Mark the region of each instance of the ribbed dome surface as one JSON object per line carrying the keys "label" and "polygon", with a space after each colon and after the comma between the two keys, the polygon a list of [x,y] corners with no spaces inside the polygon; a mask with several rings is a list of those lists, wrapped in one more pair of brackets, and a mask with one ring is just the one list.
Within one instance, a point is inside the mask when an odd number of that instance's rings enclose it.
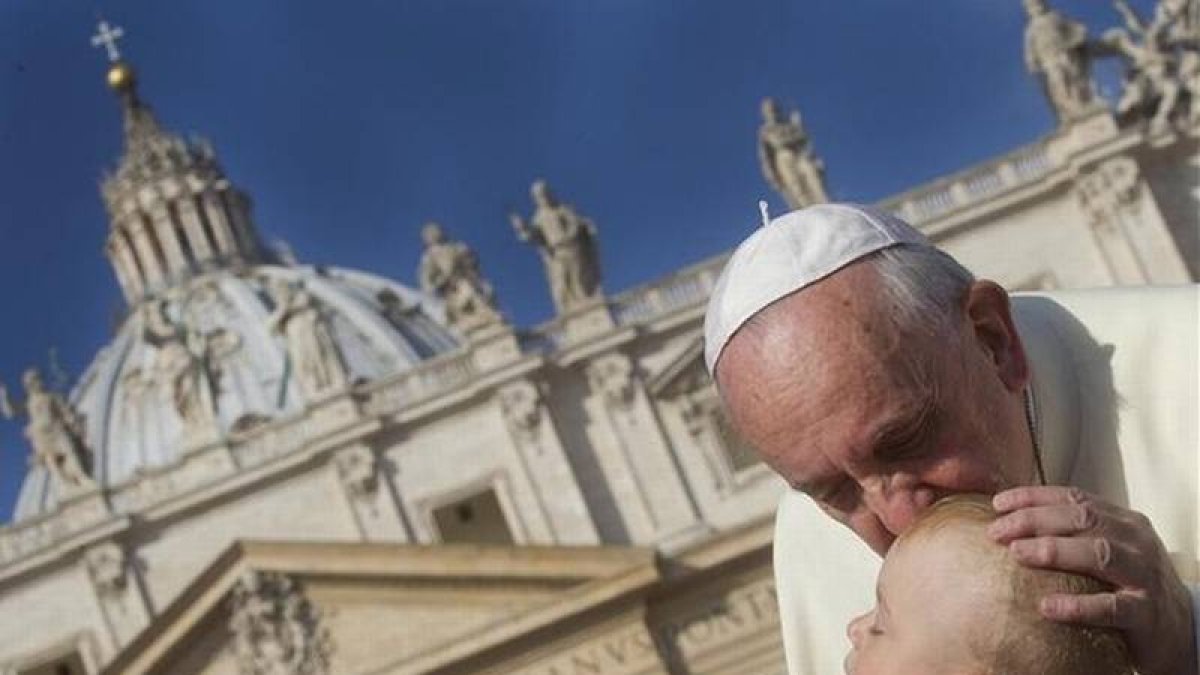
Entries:
{"label": "ribbed dome surface", "polygon": [[[223,434],[257,419],[289,417],[305,408],[304,394],[294,377],[284,378],[287,350],[283,337],[272,330],[268,320],[275,306],[270,291],[272,281],[283,280],[302,287],[313,296],[326,320],[352,383],[402,372],[430,357],[456,348],[458,341],[441,323],[441,308],[424,294],[382,277],[344,269],[303,266],[258,265],[239,272],[220,270],[194,278],[167,295],[172,316],[203,333],[222,331],[230,345],[218,359],[217,425]],[[174,463],[185,450],[182,419],[174,406],[170,378],[156,366],[159,348],[145,335],[145,314],[136,311],[127,318],[110,344],[101,350],[68,398],[84,420],[86,442],[93,454],[93,477],[99,486],[116,486],[143,471]],[[13,516],[18,521],[51,510],[57,502],[56,486],[42,466],[34,462],[25,478]]]}

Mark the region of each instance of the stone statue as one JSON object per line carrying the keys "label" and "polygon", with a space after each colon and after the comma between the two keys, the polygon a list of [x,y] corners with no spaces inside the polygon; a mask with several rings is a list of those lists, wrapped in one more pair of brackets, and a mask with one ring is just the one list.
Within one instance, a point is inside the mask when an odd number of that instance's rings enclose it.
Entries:
{"label": "stone statue", "polygon": [[501,321],[501,316],[497,310],[492,287],[481,275],[476,254],[464,243],[447,240],[440,224],[430,222],[422,228],[422,237],[425,247],[419,266],[419,281],[424,291],[441,299],[445,305],[448,323],[452,327],[464,332]]}
{"label": "stone statue", "polygon": [[315,298],[304,288],[277,278],[270,282],[270,293],[275,304],[275,308],[268,320],[271,330],[285,337],[287,356],[286,372],[295,376],[304,394],[311,397],[342,387],[348,382],[347,370],[326,318],[321,311]]}
{"label": "stone statue", "polygon": [[[1125,29],[1115,28],[1105,32],[1101,41],[1102,46],[1124,58],[1127,64],[1122,94],[1117,104],[1117,113],[1123,117],[1140,112],[1151,116],[1151,129],[1166,129],[1172,117],[1179,113],[1190,123],[1200,119],[1200,38],[1197,34],[1200,28],[1189,23],[1196,12],[1188,4],[1200,4],[1197,0],[1163,0],[1157,6],[1153,19],[1147,23],[1123,0],[1114,0],[1114,5],[1124,20]],[[1186,102],[1190,104],[1186,110],[1182,104]]]}
{"label": "stone statue", "polygon": [[233,637],[230,648],[243,675],[319,675],[329,672],[331,645],[328,633],[320,624],[320,613],[288,575],[248,570],[230,590],[229,604],[230,616],[228,625]]}
{"label": "stone statue", "polygon": [[1173,22],[1168,40],[1175,48],[1179,56],[1178,69],[1178,77],[1189,98],[1186,121],[1194,126],[1200,125],[1200,0],[1160,0],[1160,8],[1178,18]]}
{"label": "stone statue", "polygon": [[1098,105],[1090,75],[1091,46],[1088,42],[1084,25],[1068,19],[1048,8],[1045,0],[1023,0],[1029,19],[1025,33],[1024,57],[1029,71],[1040,76],[1045,92],[1060,124],[1066,124],[1085,116],[1097,109]]}
{"label": "stone statue", "polygon": [[758,149],[761,168],[768,183],[781,194],[792,209],[829,201],[825,186],[823,163],[813,152],[799,112],[794,110],[787,121],[783,120],[778,106],[774,99],[767,97],[762,102],[763,123],[759,130]]}
{"label": "stone statue", "polygon": [[571,205],[560,203],[552,194],[544,180],[537,180],[532,184],[531,193],[536,208],[530,223],[526,223],[518,214],[511,214],[510,219],[519,238],[538,247],[543,260],[557,311],[562,314],[599,299],[601,295],[600,280],[595,227],[591,221],[577,214]]}
{"label": "stone statue", "polygon": [[33,448],[33,460],[45,468],[59,489],[67,493],[95,486],[90,474],[91,454],[84,440],[84,431],[81,417],[60,394],[47,389],[37,370],[32,368],[25,371],[23,379],[27,397],[23,403],[15,403],[10,400],[7,390],[0,384],[0,411],[9,419],[23,412],[28,418],[25,434]]}
{"label": "stone statue", "polygon": [[172,319],[169,313],[170,301],[163,299],[146,306],[143,330],[144,338],[158,349],[155,368],[170,384],[173,404],[183,422],[184,438],[193,441],[208,439],[217,432],[217,402],[219,397],[221,372],[218,360],[232,352],[240,345],[240,337],[224,328],[205,333]]}

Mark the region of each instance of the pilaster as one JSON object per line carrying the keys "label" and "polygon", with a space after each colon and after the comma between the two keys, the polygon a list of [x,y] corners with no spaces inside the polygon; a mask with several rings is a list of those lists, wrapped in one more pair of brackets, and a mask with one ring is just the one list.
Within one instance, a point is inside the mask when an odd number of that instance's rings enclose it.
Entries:
{"label": "pilaster", "polygon": [[510,434],[518,460],[534,490],[541,512],[555,544],[599,544],[599,537],[564,447],[553,422],[540,385],[531,380],[521,379],[502,386],[497,392],[496,398]]}
{"label": "pilaster", "polygon": [[117,649],[131,641],[151,620],[150,606],[135,563],[122,545],[111,539],[90,547],[84,554],[84,562],[98,602],[101,608],[109,635]]}
{"label": "pilaster", "polygon": [[620,353],[608,353],[593,359],[586,367],[586,375],[593,394],[592,409],[598,409],[609,433],[596,444],[601,466],[611,485],[631,536],[636,543],[663,542],[679,537],[687,538],[692,528],[702,527],[694,500],[682,478],[683,473],[666,438],[641,381],[630,358]]}
{"label": "pilaster", "polygon": [[404,524],[403,515],[395,498],[393,487],[385,473],[378,454],[366,444],[355,443],[337,452],[334,460],[340,484],[350,509],[354,515],[360,534],[365,541],[409,542],[412,538]]}
{"label": "pilaster", "polygon": [[1114,283],[1121,285],[1184,283],[1188,281],[1187,271],[1162,217],[1134,159],[1126,156],[1116,156],[1086,170],[1075,179],[1075,195],[1088,219],[1095,240]]}

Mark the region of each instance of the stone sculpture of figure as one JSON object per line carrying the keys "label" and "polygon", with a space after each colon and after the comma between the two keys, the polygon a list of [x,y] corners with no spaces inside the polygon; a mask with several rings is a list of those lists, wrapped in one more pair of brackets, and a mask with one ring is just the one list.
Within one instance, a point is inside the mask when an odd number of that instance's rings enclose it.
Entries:
{"label": "stone sculpture of figure", "polygon": [[25,371],[23,381],[26,391],[26,400],[20,404],[10,401],[7,390],[0,386],[0,411],[9,419],[22,412],[29,418],[25,433],[33,449],[33,459],[44,467],[61,490],[69,492],[95,486],[90,474],[91,456],[85,443],[82,419],[61,395],[48,389],[37,370],[32,368]]}
{"label": "stone sculpture of figure", "polygon": [[219,396],[221,371],[218,360],[234,350],[241,341],[236,334],[220,329],[205,333],[184,324],[173,321],[169,314],[170,302],[164,299],[147,306],[144,323],[144,338],[157,348],[156,369],[169,382],[174,406],[182,421],[185,439],[202,440],[214,435],[217,430],[217,403]]}
{"label": "stone sculpture of figure", "polygon": [[321,675],[328,672],[332,644],[328,632],[320,623],[320,612],[307,598],[300,587],[286,575],[248,570],[231,590],[229,601],[230,618],[228,626],[232,635],[231,650],[241,672],[247,675]]}
{"label": "stone sculpture of figure", "polygon": [[1179,80],[1190,98],[1186,120],[1193,125],[1200,125],[1200,0],[1160,0],[1159,10],[1178,17],[1172,24],[1168,40],[1177,50],[1179,56],[1178,71]]}
{"label": "stone sculpture of figure", "polygon": [[419,281],[424,291],[441,299],[445,305],[448,325],[465,332],[500,321],[501,317],[497,310],[492,287],[481,275],[476,254],[465,244],[447,239],[440,224],[430,222],[422,228],[422,237],[425,247],[419,266]]}
{"label": "stone sculpture of figure", "polygon": [[531,242],[539,248],[546,270],[556,308],[562,314],[598,299],[601,294],[595,227],[591,221],[577,214],[571,205],[561,203],[552,195],[545,181],[537,180],[532,184],[531,193],[536,208],[530,222],[526,223],[519,215],[512,214],[510,218],[518,237],[523,241]]}
{"label": "stone sculpture of figure", "polygon": [[1196,4],[1196,0],[1176,0],[1160,2],[1151,21],[1145,23],[1124,0],[1114,0],[1114,5],[1123,18],[1126,28],[1111,29],[1104,34],[1100,44],[1126,58],[1127,68],[1122,95],[1117,104],[1117,113],[1125,117],[1140,110],[1152,115],[1151,129],[1164,129],[1185,99],[1190,99],[1191,107],[1185,114],[1189,119],[1196,119],[1197,99],[1200,92],[1200,37],[1195,36],[1196,28],[1188,30],[1189,12],[1188,2]]}
{"label": "stone sculpture of figure", "polygon": [[1025,33],[1024,54],[1027,68],[1032,73],[1040,75],[1045,92],[1060,124],[1065,124],[1085,116],[1098,107],[1090,74],[1090,49],[1084,25],[1068,19],[1048,8],[1045,0],[1023,0],[1029,19]]}
{"label": "stone sculpture of figure", "polygon": [[315,298],[303,287],[291,284],[282,279],[273,279],[270,284],[270,292],[276,307],[267,321],[272,330],[285,336],[289,372],[296,378],[305,396],[312,397],[335,390],[348,382],[347,370],[326,318],[323,314]]}
{"label": "stone sculpture of figure", "polygon": [[792,209],[829,201],[825,186],[823,163],[812,151],[808,135],[804,129],[799,112],[793,111],[789,120],[783,120],[777,103],[769,97],[762,101],[763,123],[759,130],[758,149],[762,171],[769,184],[781,194]]}

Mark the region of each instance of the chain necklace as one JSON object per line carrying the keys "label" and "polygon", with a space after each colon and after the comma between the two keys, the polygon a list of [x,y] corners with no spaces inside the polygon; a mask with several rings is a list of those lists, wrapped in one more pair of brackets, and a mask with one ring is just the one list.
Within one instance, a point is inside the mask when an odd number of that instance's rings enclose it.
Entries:
{"label": "chain necklace", "polygon": [[1026,386],[1023,391],[1024,404],[1027,427],[1029,432],[1036,466],[1038,483],[1046,486],[1047,481],[1042,458],[1041,445],[1039,434],[1040,428],[1032,386]]}

